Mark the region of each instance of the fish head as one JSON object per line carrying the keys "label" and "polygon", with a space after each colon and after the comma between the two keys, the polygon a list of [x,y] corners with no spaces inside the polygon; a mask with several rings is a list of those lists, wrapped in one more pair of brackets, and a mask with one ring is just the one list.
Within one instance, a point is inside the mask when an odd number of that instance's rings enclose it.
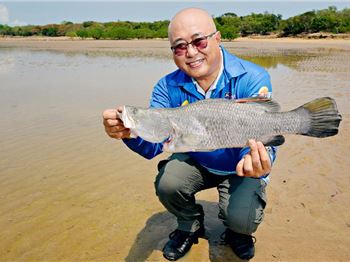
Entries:
{"label": "fish head", "polygon": [[133,112],[137,111],[137,109],[136,107],[128,106],[123,106],[122,112],[120,113],[119,114],[120,119],[122,120],[125,127],[128,128],[135,128],[136,126],[135,119],[134,115],[136,114]]}
{"label": "fish head", "polygon": [[167,122],[167,118],[157,111],[153,109],[147,108],[143,108],[131,106],[124,106],[123,110],[121,114],[121,118],[123,122],[125,127],[130,129],[132,137],[136,137],[139,136],[145,140],[150,142],[157,143],[162,142],[167,139],[170,134],[171,128]]}

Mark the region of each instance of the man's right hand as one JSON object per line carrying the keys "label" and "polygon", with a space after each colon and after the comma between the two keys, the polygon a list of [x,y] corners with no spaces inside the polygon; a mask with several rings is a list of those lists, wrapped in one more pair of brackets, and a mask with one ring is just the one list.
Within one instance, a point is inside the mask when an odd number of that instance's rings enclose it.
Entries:
{"label": "man's right hand", "polygon": [[119,117],[118,112],[122,114],[122,107],[118,107],[117,109],[108,109],[103,112],[103,122],[105,129],[105,133],[112,138],[118,139],[129,138],[130,136],[130,129],[126,128],[125,127],[122,120]]}

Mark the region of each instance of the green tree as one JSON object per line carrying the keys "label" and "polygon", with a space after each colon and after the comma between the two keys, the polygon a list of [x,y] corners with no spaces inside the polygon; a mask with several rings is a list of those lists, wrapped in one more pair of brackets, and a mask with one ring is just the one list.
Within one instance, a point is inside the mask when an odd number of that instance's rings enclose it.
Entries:
{"label": "green tree", "polygon": [[236,14],[232,13],[225,13],[225,14],[221,16],[214,19],[215,25],[216,23],[217,28],[221,33],[223,39],[226,39],[231,40],[237,38],[239,35],[240,19]]}
{"label": "green tree", "polygon": [[91,26],[92,24],[93,26],[94,21],[86,21],[82,23],[83,27],[86,28]]}
{"label": "green tree", "polygon": [[43,34],[41,35],[53,37],[55,36],[59,36],[58,31],[58,27],[54,25],[49,25],[47,26],[46,26],[42,29],[41,33]]}
{"label": "green tree", "polygon": [[73,23],[74,22],[66,21],[65,20],[60,23],[63,25],[72,25]]}
{"label": "green tree", "polygon": [[[244,36],[252,34],[268,34],[274,32],[281,32],[281,36],[295,35],[303,33],[325,32],[342,33],[350,32],[350,10],[348,7],[340,11],[331,6],[326,9],[316,11],[314,10],[283,20],[281,15],[271,14],[267,12],[258,14],[253,13],[246,16],[238,17],[235,13],[229,12],[213,19],[218,29],[222,33],[222,38],[232,40],[240,35]],[[152,38],[166,38],[169,21],[144,22],[118,21],[112,22],[102,23],[91,21],[86,21],[82,23],[73,23],[69,21],[63,21],[59,24],[51,24],[43,26],[35,26],[35,25],[11,27],[7,25],[0,25],[0,35],[8,35],[29,36],[33,35],[56,36],[78,36],[84,38],[90,37],[97,39],[113,39]]]}

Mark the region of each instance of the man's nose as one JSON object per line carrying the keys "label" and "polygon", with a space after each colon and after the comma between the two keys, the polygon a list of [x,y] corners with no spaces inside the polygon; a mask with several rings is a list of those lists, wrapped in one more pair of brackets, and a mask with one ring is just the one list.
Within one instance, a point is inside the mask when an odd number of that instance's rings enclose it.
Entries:
{"label": "man's nose", "polygon": [[198,53],[198,49],[192,46],[194,45],[190,44],[187,46],[187,50],[186,55],[188,57],[192,57]]}

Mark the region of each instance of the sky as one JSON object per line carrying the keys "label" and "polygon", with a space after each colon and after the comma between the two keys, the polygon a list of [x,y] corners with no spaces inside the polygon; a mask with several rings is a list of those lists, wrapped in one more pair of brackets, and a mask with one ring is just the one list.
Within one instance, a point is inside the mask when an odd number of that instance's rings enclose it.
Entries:
{"label": "sky", "polygon": [[80,23],[86,21],[99,21],[97,22],[121,21],[150,22],[160,20],[170,20],[175,13],[185,7],[200,7],[206,9],[212,16],[219,16],[228,12],[233,12],[240,16],[248,15],[253,12],[258,13],[262,13],[266,11],[270,13],[281,14],[283,19],[300,14],[307,11],[323,9],[329,6],[335,6],[340,10],[346,7],[350,9],[350,0],[336,1],[337,2],[309,0],[307,2],[299,0],[279,1],[272,1],[268,2],[259,0],[251,1],[227,1],[223,2],[219,1],[199,1],[195,2],[189,1],[141,1],[143,0],[126,2],[112,0],[102,2],[77,0],[73,2],[71,1],[57,1],[50,0],[35,2],[22,0],[22,1],[0,1],[0,24],[7,24],[11,26],[20,25],[42,25],[54,23],[60,23],[64,21],[70,21],[76,23]]}

